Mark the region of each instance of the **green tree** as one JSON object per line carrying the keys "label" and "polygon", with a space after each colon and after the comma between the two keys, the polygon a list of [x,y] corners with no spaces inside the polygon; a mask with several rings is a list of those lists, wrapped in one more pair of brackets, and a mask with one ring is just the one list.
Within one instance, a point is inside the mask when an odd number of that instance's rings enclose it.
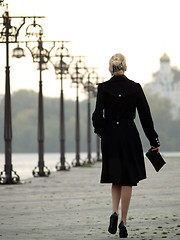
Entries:
{"label": "green tree", "polygon": [[[149,106],[150,104],[151,113],[153,118],[155,129],[158,132],[161,144],[161,151],[178,151],[179,147],[178,146],[179,144],[180,128],[177,127],[180,122],[179,120],[173,120],[171,112],[172,105],[171,101],[167,98],[164,98],[160,97],[156,94],[149,94],[145,88],[145,93],[148,100]],[[138,129],[140,129],[140,134],[142,138],[145,148],[149,148],[149,143],[144,134],[141,127],[140,128],[139,120],[137,124],[138,125]]]}
{"label": "green tree", "polygon": [[[12,93],[12,123],[13,133],[12,148],[13,152],[37,152],[37,126],[38,104],[38,94],[32,91],[22,90]],[[44,97],[44,113],[45,143],[45,152],[59,152],[60,148],[59,138],[60,112],[59,108],[60,102],[59,98]],[[65,100],[65,122],[66,144],[66,152],[75,152],[75,102],[71,100]],[[80,122],[81,144],[81,151],[86,151],[87,147],[87,101],[81,101],[80,104]],[[0,104],[0,110],[2,114],[0,116],[0,127],[1,125],[0,134],[0,151],[4,152],[3,126],[4,126],[3,120],[4,106],[4,100]],[[94,137],[92,134],[92,140]],[[94,109],[94,106],[91,108]]]}
{"label": "green tree", "polygon": [[[37,140],[37,126],[38,104],[38,94],[32,91],[22,90],[12,93],[12,119],[13,135],[12,148],[13,152],[37,152],[38,145]],[[159,135],[162,151],[179,151],[180,133],[180,120],[173,120],[171,114],[170,110],[172,106],[170,100],[165,98],[161,98],[157,95],[152,95],[145,91],[150,106],[155,128]],[[56,98],[44,97],[44,110],[45,144],[45,152],[59,152],[60,148],[59,137],[59,123],[60,113],[59,109],[60,99]],[[69,100],[65,100],[65,118],[66,148],[66,152],[75,152],[75,101]],[[87,100],[80,102],[80,126],[81,148],[81,152],[87,152]],[[4,132],[4,103],[3,99],[0,103],[0,152],[4,152],[4,140],[3,136]],[[144,134],[137,117],[136,122],[143,144],[145,152],[150,146],[148,141]],[[96,152],[96,136],[93,132],[93,126],[92,128],[92,150]],[[91,99],[91,112],[94,112],[95,99]]]}

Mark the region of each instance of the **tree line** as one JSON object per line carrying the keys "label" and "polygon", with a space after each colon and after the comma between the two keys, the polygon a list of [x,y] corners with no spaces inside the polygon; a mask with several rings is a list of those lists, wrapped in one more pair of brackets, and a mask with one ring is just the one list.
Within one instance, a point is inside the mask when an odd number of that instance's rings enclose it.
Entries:
{"label": "tree line", "polygon": [[[38,118],[38,94],[33,91],[21,90],[13,93],[11,98],[12,112],[12,126],[13,132],[12,147],[12,151],[21,153],[22,152],[26,153],[37,152],[38,147],[37,142],[37,130]],[[45,140],[44,142],[45,146],[45,152],[59,152],[60,146],[59,140],[60,132],[59,134],[60,104],[60,98],[43,97],[44,109],[44,118]],[[65,100],[65,123],[66,145],[66,152],[75,152],[75,102],[71,100]],[[87,147],[86,144],[87,140],[87,101],[81,101],[80,104],[80,127],[81,149],[82,152],[86,151]],[[1,114],[0,117],[0,152],[4,152],[4,141],[3,137],[4,125],[4,99],[0,104],[0,110]],[[96,141],[95,136],[92,128],[92,145],[94,152],[96,148]],[[92,99],[92,111],[94,106],[94,99]]]}
{"label": "tree line", "polygon": [[[38,145],[37,144],[37,125],[38,103],[38,95],[36,92],[27,90],[20,90],[12,94],[12,125],[13,131],[12,152],[25,153],[37,152]],[[149,95],[147,91],[146,94],[151,110],[155,126],[155,128],[159,134],[161,145],[161,151],[179,151],[180,133],[180,120],[173,120],[170,112],[171,106],[170,100],[158,97],[158,95]],[[45,152],[59,152],[59,121],[60,115],[59,106],[60,102],[59,98],[44,97],[44,114],[45,136]],[[66,152],[75,152],[75,102],[72,100],[65,100],[65,112]],[[81,152],[87,152],[87,100],[80,102],[80,124],[81,146]],[[4,141],[3,137],[4,131],[4,99],[0,103],[0,152],[4,153]],[[149,143],[144,134],[140,125],[138,118],[137,117],[136,122],[143,144],[145,152],[149,147]],[[92,151],[96,151],[96,136],[93,132],[93,127],[92,129]],[[95,104],[95,99],[91,99],[91,111],[93,112]]]}

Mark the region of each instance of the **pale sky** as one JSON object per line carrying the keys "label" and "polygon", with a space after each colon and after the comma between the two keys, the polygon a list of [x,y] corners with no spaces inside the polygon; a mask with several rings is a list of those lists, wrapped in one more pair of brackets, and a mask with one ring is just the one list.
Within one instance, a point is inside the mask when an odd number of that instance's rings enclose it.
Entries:
{"label": "pale sky", "polygon": [[[46,16],[47,17],[36,22],[43,26],[45,35],[44,40],[67,40],[72,41],[65,46],[69,48],[71,55],[80,55],[87,56],[84,60],[88,67],[96,67],[100,77],[105,77],[110,78],[110,74],[108,71],[108,62],[111,56],[116,53],[122,53],[127,58],[127,69],[126,76],[131,79],[143,85],[152,80],[152,73],[159,69],[159,60],[165,51],[171,59],[171,65],[180,68],[180,36],[179,32],[180,14],[180,0],[78,0],[50,0],[52,1],[36,0],[27,1],[23,0],[8,0],[10,15]],[[11,72],[11,92],[24,88],[38,91],[39,72],[36,69],[36,64],[32,62],[32,58],[27,47],[26,50],[26,58],[20,59],[14,59],[10,58]],[[43,71],[43,91],[45,96],[59,96],[60,88],[60,82],[56,79],[54,70],[50,62],[49,65],[49,71]],[[4,93],[5,78],[4,74],[5,58],[5,44],[0,44],[0,94]],[[70,98],[75,95],[75,89],[70,87],[70,81],[65,80],[65,97]],[[27,21],[20,31],[20,40],[25,40],[24,36],[26,27],[32,23],[32,19]],[[6,8],[0,7],[0,14],[2,14]],[[10,50],[16,47],[16,44],[11,44]],[[16,26],[18,22],[11,22]],[[21,47],[25,48],[22,43]],[[83,98],[82,90],[81,94]]]}

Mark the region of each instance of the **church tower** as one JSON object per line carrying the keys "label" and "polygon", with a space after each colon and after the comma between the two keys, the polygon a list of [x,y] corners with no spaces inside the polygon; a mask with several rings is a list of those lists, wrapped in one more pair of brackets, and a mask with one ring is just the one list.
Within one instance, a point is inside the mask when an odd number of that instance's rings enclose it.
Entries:
{"label": "church tower", "polygon": [[159,77],[159,81],[165,84],[171,80],[172,80],[171,78],[172,76],[171,72],[170,59],[166,53],[164,53],[160,59],[160,66]]}
{"label": "church tower", "polygon": [[150,83],[145,84],[145,88],[151,92],[153,94],[158,94],[159,97],[163,97],[168,98],[170,99],[173,105],[173,108],[171,109],[172,115],[174,119],[179,119],[180,117],[180,75],[179,71],[171,67],[170,63],[170,59],[168,55],[165,53],[161,56],[160,61],[160,67],[159,71],[154,74],[153,81]]}
{"label": "church tower", "polygon": [[158,73],[156,81],[160,84],[162,89],[162,88],[165,95],[169,95],[172,90],[172,86],[173,78],[172,70],[170,64],[170,59],[169,57],[165,52],[160,59],[160,69]]}

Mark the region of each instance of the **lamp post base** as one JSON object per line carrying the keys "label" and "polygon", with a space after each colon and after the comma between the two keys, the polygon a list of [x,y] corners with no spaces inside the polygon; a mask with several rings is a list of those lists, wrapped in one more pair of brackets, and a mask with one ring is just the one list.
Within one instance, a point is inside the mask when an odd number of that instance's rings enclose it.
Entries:
{"label": "lamp post base", "polygon": [[78,159],[74,159],[72,162],[72,166],[75,167],[79,167],[84,166],[87,162],[84,160],[80,159],[76,160]]}
{"label": "lamp post base", "polygon": [[45,166],[44,165],[43,171],[40,171],[39,167],[37,165],[32,172],[33,176],[36,177],[49,177],[50,173],[50,170]]}
{"label": "lamp post base", "polygon": [[102,158],[101,157],[97,157],[96,160],[98,162],[102,162]]}
{"label": "lamp post base", "polygon": [[65,162],[63,165],[59,162],[58,162],[55,167],[57,171],[69,171],[70,170],[70,166],[69,163]]}
{"label": "lamp post base", "polygon": [[101,156],[97,156],[93,158],[93,161],[96,162],[102,162],[102,157]]}
{"label": "lamp post base", "polygon": [[5,171],[2,171],[0,174],[0,184],[18,184],[20,182],[20,178],[18,174],[14,171],[12,169],[11,174],[12,175],[7,175]]}

